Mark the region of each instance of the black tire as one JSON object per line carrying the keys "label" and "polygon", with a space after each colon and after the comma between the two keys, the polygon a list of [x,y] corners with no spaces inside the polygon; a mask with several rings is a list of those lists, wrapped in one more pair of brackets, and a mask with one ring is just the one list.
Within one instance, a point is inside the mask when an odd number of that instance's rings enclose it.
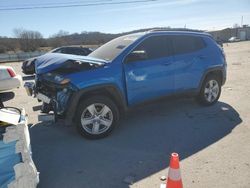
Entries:
{"label": "black tire", "polygon": [[[197,95],[197,100],[201,105],[208,106],[215,104],[218,100],[220,96],[221,92],[221,79],[216,75],[208,75],[203,82],[203,83],[198,96]],[[212,98],[209,102],[208,96],[209,95],[205,93],[206,89],[208,89],[209,91],[208,85],[210,82],[218,84],[218,92],[216,97],[212,96]]]}
{"label": "black tire", "polygon": [[[99,96],[97,95],[81,101],[78,107],[76,117],[76,125],[78,130],[80,134],[86,138],[91,139],[98,139],[103,138],[109,135],[113,130],[117,124],[119,120],[119,111],[115,103],[109,98],[105,96]],[[84,113],[88,113],[86,111],[89,106],[93,105],[97,106],[95,107],[97,108],[99,104],[106,105],[109,109],[111,111],[111,115],[109,111],[109,115],[111,116],[112,114],[112,122],[110,126],[103,132],[97,134],[96,132],[95,134],[91,132],[90,131],[88,128],[92,127],[93,130],[94,124],[90,124],[87,126],[82,125],[81,120],[83,114],[84,116]],[[100,127],[102,126],[99,121]],[[89,112],[90,116],[93,116],[90,114]]]}
{"label": "black tire", "polygon": [[43,102],[42,106],[41,107],[41,112],[43,113],[47,113],[48,114],[52,109],[52,108],[51,104],[47,104]]}

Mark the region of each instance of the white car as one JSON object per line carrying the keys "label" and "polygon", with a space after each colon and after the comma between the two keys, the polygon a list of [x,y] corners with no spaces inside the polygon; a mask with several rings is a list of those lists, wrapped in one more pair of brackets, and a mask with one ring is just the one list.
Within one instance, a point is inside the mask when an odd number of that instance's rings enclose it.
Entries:
{"label": "white car", "polygon": [[232,37],[227,41],[232,42],[239,42],[241,40],[237,37]]}
{"label": "white car", "polygon": [[20,87],[22,83],[22,79],[21,75],[17,75],[12,67],[6,66],[0,66],[0,93],[3,92],[8,91],[13,89],[18,88]]}

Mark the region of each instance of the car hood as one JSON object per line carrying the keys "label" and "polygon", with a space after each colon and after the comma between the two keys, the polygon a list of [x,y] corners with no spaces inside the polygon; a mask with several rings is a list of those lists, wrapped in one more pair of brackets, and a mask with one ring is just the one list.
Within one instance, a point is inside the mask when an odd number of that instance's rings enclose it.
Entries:
{"label": "car hood", "polygon": [[53,53],[47,53],[37,58],[35,64],[36,68],[36,72],[37,74],[41,74],[49,72],[59,68],[66,62],[69,61],[79,61],[82,63],[94,64],[98,65],[102,65],[108,63],[108,62],[104,60],[91,57],[87,56],[71,55],[67,54]]}

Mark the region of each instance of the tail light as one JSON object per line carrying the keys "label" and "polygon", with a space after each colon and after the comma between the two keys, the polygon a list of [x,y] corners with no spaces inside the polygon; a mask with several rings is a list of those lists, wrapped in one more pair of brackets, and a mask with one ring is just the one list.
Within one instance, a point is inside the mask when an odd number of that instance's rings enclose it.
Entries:
{"label": "tail light", "polygon": [[16,74],[13,69],[9,68],[7,68],[7,70],[8,72],[11,77],[15,77],[16,75]]}

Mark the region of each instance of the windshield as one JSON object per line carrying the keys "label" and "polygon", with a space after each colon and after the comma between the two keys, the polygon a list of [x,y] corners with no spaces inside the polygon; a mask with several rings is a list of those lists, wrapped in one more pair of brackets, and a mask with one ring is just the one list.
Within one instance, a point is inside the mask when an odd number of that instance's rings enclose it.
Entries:
{"label": "windshield", "polygon": [[115,59],[125,48],[131,44],[143,34],[134,34],[132,35],[128,35],[116,38],[105,44],[100,47],[88,55],[88,56],[100,59],[103,59],[107,61],[111,61]]}

